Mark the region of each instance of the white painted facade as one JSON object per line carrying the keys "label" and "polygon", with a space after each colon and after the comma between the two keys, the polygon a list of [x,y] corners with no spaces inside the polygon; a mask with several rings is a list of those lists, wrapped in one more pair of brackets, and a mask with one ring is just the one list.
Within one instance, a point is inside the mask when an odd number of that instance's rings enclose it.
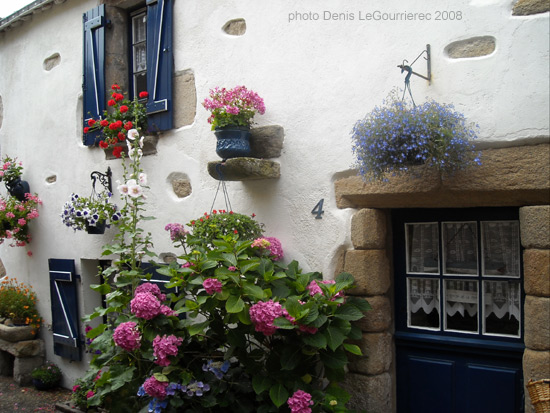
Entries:
{"label": "white painted facade", "polygon": [[[177,252],[163,227],[170,222],[186,223],[210,209],[218,183],[207,174],[206,163],[217,159],[214,135],[206,121],[208,113],[200,104],[214,86],[232,87],[243,84],[265,98],[266,114],[255,118],[258,125],[281,125],[285,131],[284,148],[280,158],[281,178],[274,180],[227,183],[233,210],[247,214],[255,213],[266,226],[266,234],[281,239],[287,259],[297,259],[305,269],[322,271],[330,279],[340,250],[350,248],[349,227],[353,210],[336,208],[333,184],[338,177],[353,173],[350,131],[355,122],[384,100],[391,88],[402,87],[404,76],[397,67],[405,58],[411,63],[429,43],[432,54],[432,84],[413,76],[410,86],[417,103],[427,98],[454,105],[480,127],[480,145],[493,147],[549,141],[549,13],[520,17],[512,16],[512,1],[479,0],[447,2],[347,1],[267,1],[233,0],[220,1],[175,0],[174,5],[174,72],[190,69],[194,74],[198,99],[194,124],[162,134],[155,155],[144,157],[142,164],[149,177],[148,206],[155,219],[143,226],[152,233],[156,253]],[[65,228],[59,216],[63,205],[73,191],[87,196],[91,189],[89,175],[93,170],[105,171],[110,165],[115,180],[121,177],[120,160],[106,160],[103,150],[82,145],[82,13],[98,5],[96,0],[68,0],[32,16],[16,27],[0,32],[0,142],[2,156],[9,155],[23,161],[24,178],[43,201],[39,218],[31,223],[32,242],[26,249],[0,245],[0,256],[9,275],[31,284],[38,293],[40,313],[46,319],[40,336],[46,341],[47,357],[64,368],[67,386],[84,371],[87,363],[69,363],[53,355],[51,342],[48,271],[48,258],[73,258],[82,277],[82,314],[90,311],[98,300],[87,286],[97,281],[92,277],[104,243],[111,241],[115,230],[108,230],[105,235],[90,235]],[[497,48],[488,56],[452,60],[443,51],[452,42],[480,36],[494,36]],[[188,175],[194,192],[187,198],[177,198],[166,178],[175,171]],[[389,13],[430,13],[430,20],[364,20],[372,12]],[[220,29],[227,21],[237,18],[245,19],[247,27],[244,36],[230,36]],[[43,61],[58,52],[61,64],[46,72]],[[316,220],[310,212],[320,199],[324,199],[324,218]],[[421,57],[412,68],[423,75],[427,67]],[[454,12],[455,20],[434,20],[445,12]],[[327,12],[336,13],[340,19],[328,18]],[[52,184],[46,178],[57,176]],[[214,208],[225,208],[221,202]]]}

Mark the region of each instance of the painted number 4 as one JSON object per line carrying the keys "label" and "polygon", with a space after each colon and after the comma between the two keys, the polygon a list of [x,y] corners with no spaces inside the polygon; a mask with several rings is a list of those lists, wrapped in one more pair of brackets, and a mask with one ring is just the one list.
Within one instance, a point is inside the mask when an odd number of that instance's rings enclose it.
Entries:
{"label": "painted number 4", "polygon": [[315,215],[315,219],[322,219],[322,214],[324,213],[323,208],[324,199],[321,199],[312,210],[311,213]]}

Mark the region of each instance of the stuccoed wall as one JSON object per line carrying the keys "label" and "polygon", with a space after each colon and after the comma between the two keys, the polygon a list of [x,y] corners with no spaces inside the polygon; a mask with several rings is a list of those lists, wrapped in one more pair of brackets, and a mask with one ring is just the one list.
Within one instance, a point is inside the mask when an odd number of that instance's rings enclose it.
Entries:
{"label": "stuccoed wall", "polygon": [[[214,86],[232,87],[241,83],[263,96],[267,108],[266,115],[255,117],[259,126],[280,125],[285,130],[284,146],[280,158],[281,178],[273,180],[227,183],[233,210],[255,215],[266,224],[267,234],[282,240],[287,259],[298,259],[305,269],[320,270],[331,278],[341,251],[353,248],[349,232],[353,210],[336,208],[333,181],[352,173],[350,131],[354,123],[384,99],[392,88],[403,85],[404,76],[396,66],[406,59],[411,63],[429,43],[432,51],[432,85],[414,75],[410,83],[417,103],[429,98],[452,104],[481,127],[480,142],[485,146],[503,146],[547,141],[549,120],[548,87],[548,12],[527,16],[512,16],[513,3],[490,0],[457,1],[451,6],[430,5],[423,1],[399,2],[327,1],[294,1],[260,2],[248,0],[206,1],[174,1],[174,71],[197,96],[174,97],[177,128],[160,136],[156,154],[142,158],[151,188],[147,193],[150,212],[158,218],[143,226],[153,233],[156,253],[175,252],[163,227],[169,222],[187,222],[209,210],[218,184],[207,172],[207,163],[216,159],[214,137],[206,121],[208,114],[200,104]],[[47,258],[74,258],[86,284],[96,281],[92,275],[96,259],[101,258],[101,246],[112,238],[113,229],[102,236],[75,233],[62,226],[59,216],[63,204],[73,191],[87,195],[91,189],[89,175],[92,170],[105,171],[110,165],[117,180],[121,177],[120,160],[106,160],[103,150],[84,147],[81,142],[82,13],[97,5],[97,1],[71,0],[36,14],[19,26],[0,33],[0,142],[2,155],[17,156],[25,166],[24,177],[43,200],[39,218],[31,224],[33,240],[29,248],[0,247],[0,256],[9,275],[31,283],[39,295],[48,358],[60,364],[67,374],[67,385],[80,374],[83,364],[66,362],[52,355],[51,335],[47,330],[50,316]],[[431,20],[365,20],[367,13],[430,13]],[[169,178],[174,175],[189,178],[192,194],[180,199],[174,192]],[[243,35],[230,35],[221,29],[232,19],[244,19],[247,28]],[[83,312],[94,306],[95,298],[85,285],[82,289]],[[310,212],[320,199],[325,199],[323,219],[317,220]],[[438,12],[454,12],[455,20],[435,20]],[[412,66],[417,73],[427,73],[422,57]],[[326,12],[338,14],[340,19],[328,18]],[[214,208],[226,208],[221,201]]]}

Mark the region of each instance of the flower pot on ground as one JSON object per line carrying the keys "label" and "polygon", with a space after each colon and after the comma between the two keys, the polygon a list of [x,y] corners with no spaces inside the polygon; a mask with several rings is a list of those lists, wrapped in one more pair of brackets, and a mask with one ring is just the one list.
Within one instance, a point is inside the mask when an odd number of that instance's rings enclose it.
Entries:
{"label": "flower pot on ground", "polygon": [[467,124],[464,115],[454,110],[452,105],[429,101],[417,106],[412,106],[397,97],[397,91],[393,91],[383,105],[375,108],[364,119],[357,121],[352,131],[353,149],[356,156],[356,164],[361,175],[366,178],[384,180],[389,176],[404,173],[419,165],[436,168],[448,175],[472,165],[480,165],[479,153],[475,149],[473,140],[477,138],[477,125]]}
{"label": "flower pot on ground", "polygon": [[36,294],[32,291],[31,287],[23,283],[19,283],[15,278],[11,278],[5,277],[0,283],[0,317],[5,319],[4,324],[0,324],[0,338],[11,342],[28,340],[36,338],[37,333],[41,323],[41,319],[38,314],[36,307]]}
{"label": "flower pot on ground", "polygon": [[237,157],[245,157],[251,154],[249,139],[250,135],[250,127],[253,121],[253,118],[256,113],[265,114],[265,106],[262,98],[256,93],[243,86],[238,86],[232,89],[216,88],[210,90],[210,98],[206,98],[203,103],[204,107],[211,112],[208,121],[215,132],[217,140],[216,152],[223,159],[227,159]]}
{"label": "flower pot on ground", "polygon": [[37,390],[46,390],[54,388],[58,386],[62,378],[62,374],[59,368],[56,364],[52,363],[47,363],[34,369],[31,374],[33,384]]}

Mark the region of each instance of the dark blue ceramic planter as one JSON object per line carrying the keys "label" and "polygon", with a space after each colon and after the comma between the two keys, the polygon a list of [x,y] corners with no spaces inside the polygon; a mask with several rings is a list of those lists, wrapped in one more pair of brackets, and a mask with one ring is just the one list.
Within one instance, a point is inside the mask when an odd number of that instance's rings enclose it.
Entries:
{"label": "dark blue ceramic planter", "polygon": [[250,140],[250,128],[234,126],[229,126],[231,127],[216,128],[215,133],[217,139],[216,152],[223,160],[231,158],[250,156],[251,152],[249,138]]}
{"label": "dark blue ceramic planter", "polygon": [[20,179],[21,178],[17,178],[12,181],[5,183],[7,189],[10,195],[14,197],[20,201],[25,201],[25,193],[30,193],[30,188],[28,182]]}

